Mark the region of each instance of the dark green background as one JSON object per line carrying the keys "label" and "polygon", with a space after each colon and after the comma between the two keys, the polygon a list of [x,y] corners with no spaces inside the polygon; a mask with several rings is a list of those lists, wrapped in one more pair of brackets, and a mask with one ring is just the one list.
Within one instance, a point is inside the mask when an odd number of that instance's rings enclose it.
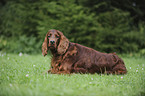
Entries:
{"label": "dark green background", "polygon": [[45,35],[49,29],[56,29],[62,31],[68,39],[72,42],[79,43],[86,46],[90,47],[102,52],[107,52],[128,53],[137,52],[141,54],[145,54],[145,0],[1,0],[0,3],[0,51],[17,53],[21,52],[26,53],[41,53],[41,46],[43,42]]}

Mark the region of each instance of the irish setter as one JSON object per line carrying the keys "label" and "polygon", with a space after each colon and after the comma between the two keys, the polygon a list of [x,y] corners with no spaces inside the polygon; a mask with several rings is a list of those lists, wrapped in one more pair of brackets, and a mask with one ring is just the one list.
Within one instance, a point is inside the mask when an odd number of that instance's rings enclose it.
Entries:
{"label": "irish setter", "polygon": [[52,29],[46,34],[45,39],[42,45],[42,53],[44,56],[47,55],[47,51],[50,50],[53,56],[52,55],[51,64],[51,69],[47,71],[54,74],[62,74],[81,73],[89,73],[93,74],[96,73],[115,74],[126,74],[127,72],[127,70],[124,63],[122,59],[118,57],[115,53],[111,53],[107,54],[108,53],[102,53],[95,50],[76,43],[69,42],[69,40],[64,36],[62,32],[58,31],[59,30]]}

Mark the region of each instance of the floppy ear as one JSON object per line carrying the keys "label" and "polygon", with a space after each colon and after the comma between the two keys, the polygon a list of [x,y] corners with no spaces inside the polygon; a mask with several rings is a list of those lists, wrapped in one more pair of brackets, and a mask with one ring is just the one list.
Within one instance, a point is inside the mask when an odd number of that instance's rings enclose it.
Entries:
{"label": "floppy ear", "polygon": [[48,44],[47,36],[48,32],[45,37],[44,41],[42,45],[42,55],[46,56],[47,55],[48,47],[47,43]]}
{"label": "floppy ear", "polygon": [[58,32],[60,36],[60,40],[57,50],[58,54],[64,54],[68,48],[69,44],[69,40],[63,35],[63,33],[57,30],[57,32]]}

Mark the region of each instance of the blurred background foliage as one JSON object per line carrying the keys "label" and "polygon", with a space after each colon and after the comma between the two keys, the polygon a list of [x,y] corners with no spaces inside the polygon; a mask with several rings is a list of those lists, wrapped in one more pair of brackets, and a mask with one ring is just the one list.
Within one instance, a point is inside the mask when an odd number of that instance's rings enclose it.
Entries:
{"label": "blurred background foliage", "polygon": [[90,47],[102,52],[108,52],[127,53],[138,52],[141,54],[145,54],[145,1],[143,0],[1,0],[0,3],[0,51],[17,53],[21,52],[26,53],[41,53],[41,46],[43,42],[45,35],[49,29],[56,29],[62,31],[68,39],[72,42],[79,43],[86,46]]}

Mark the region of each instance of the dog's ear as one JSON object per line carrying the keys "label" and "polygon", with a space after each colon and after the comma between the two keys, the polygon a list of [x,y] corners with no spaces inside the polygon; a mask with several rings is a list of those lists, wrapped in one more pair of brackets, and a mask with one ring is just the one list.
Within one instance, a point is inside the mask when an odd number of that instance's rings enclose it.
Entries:
{"label": "dog's ear", "polygon": [[46,56],[47,55],[48,47],[48,36],[47,38],[48,34],[48,32],[45,37],[44,41],[42,45],[42,55]]}
{"label": "dog's ear", "polygon": [[60,36],[60,40],[57,50],[58,54],[64,54],[68,48],[69,44],[69,40],[63,35],[63,33],[57,30],[57,31]]}

